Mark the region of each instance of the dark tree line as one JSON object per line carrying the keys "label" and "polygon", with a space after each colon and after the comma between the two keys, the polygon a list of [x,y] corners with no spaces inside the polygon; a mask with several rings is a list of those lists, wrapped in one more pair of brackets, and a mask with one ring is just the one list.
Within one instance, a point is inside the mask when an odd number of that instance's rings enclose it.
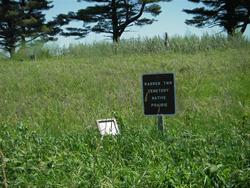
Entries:
{"label": "dark tree line", "polygon": [[228,35],[232,35],[239,31],[239,32],[244,33],[248,24],[250,23],[250,0],[187,0],[198,5],[202,4],[202,6],[192,9],[184,9],[184,12],[195,16],[191,19],[186,20],[186,24],[191,25],[198,27],[209,27],[218,26],[223,28],[228,34]]}
{"label": "dark tree line", "polygon": [[[112,38],[114,42],[119,42],[120,38],[124,32],[129,31],[129,27],[135,25],[142,26],[150,24],[156,21],[154,17],[161,13],[161,9],[160,2],[168,2],[172,0],[76,0],[79,2],[84,1],[90,3],[90,6],[80,9],[75,12],[69,12],[65,14],[59,14],[52,20],[46,21],[44,12],[52,8],[52,1],[46,0],[0,0],[0,49],[6,50],[12,57],[15,53],[17,48],[37,39],[41,39],[45,41],[55,40],[57,35],[84,37],[90,32],[105,33]],[[184,22],[189,25],[193,25],[197,27],[210,27],[217,26],[222,27],[230,36],[238,32],[244,33],[248,24],[250,23],[250,0],[186,0],[197,4],[197,8],[191,9],[184,9],[183,11],[194,16]],[[80,21],[83,23],[81,28],[67,27],[64,31],[61,27],[68,24],[73,21]]]}
{"label": "dark tree line", "polygon": [[0,48],[8,52],[12,57],[18,46],[24,45],[38,38],[42,39],[46,41],[54,39],[54,36],[59,33],[60,29],[55,21],[47,22],[46,23],[44,11],[52,8],[51,1],[43,0],[0,0]]}
{"label": "dark tree line", "polygon": [[64,17],[69,21],[76,20],[85,23],[84,28],[67,28],[67,32],[62,33],[66,36],[70,36],[74,35],[76,36],[83,37],[90,32],[105,33],[110,35],[114,42],[119,42],[121,36],[130,26],[135,25],[143,26],[144,25],[151,24],[157,20],[144,16],[146,12],[155,17],[161,13],[161,7],[158,2],[164,1],[166,2],[172,0],[78,0],[79,2],[82,1],[88,2],[94,4],[91,6],[86,7],[88,8],[81,9],[76,12],[69,12],[67,15],[63,14],[59,16]]}

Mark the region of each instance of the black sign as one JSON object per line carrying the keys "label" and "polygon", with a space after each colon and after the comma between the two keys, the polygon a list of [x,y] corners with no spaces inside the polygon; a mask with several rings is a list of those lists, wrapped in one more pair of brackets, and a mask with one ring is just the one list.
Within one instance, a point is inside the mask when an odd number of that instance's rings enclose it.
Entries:
{"label": "black sign", "polygon": [[175,91],[174,74],[172,73],[168,73],[164,74],[146,74],[142,76],[143,92],[144,114],[147,115],[158,115],[171,114],[175,114]]}

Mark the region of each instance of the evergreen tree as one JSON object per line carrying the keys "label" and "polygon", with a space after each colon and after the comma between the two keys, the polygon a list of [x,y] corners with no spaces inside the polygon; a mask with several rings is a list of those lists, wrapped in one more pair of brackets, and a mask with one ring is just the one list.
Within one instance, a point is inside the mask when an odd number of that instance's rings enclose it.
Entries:
{"label": "evergreen tree", "polygon": [[44,11],[52,8],[51,1],[43,0],[0,0],[0,47],[8,52],[12,57],[16,50],[19,45],[23,45],[36,39],[39,38],[46,40],[50,40],[54,39],[54,35],[60,31],[59,27],[55,21],[46,22],[45,17]]}
{"label": "evergreen tree", "polygon": [[75,36],[84,37],[90,32],[102,33],[106,33],[110,35],[114,42],[118,42],[123,32],[127,30],[127,28],[133,25],[137,25],[141,26],[151,24],[156,20],[152,18],[147,17],[143,17],[143,13],[149,13],[155,17],[161,13],[161,7],[159,4],[160,1],[172,1],[170,0],[78,0],[79,2],[82,1],[95,4],[92,6],[88,6],[87,8],[81,9],[76,12],[71,12],[66,15],[64,14],[58,15],[67,23],[72,20],[83,21],[83,28],[67,28],[67,32],[64,32],[63,35],[68,36]]}
{"label": "evergreen tree", "polygon": [[52,1],[42,0],[20,0],[19,3],[19,10],[21,15],[20,20],[21,34],[22,42],[32,41],[33,40],[39,37],[41,37],[46,40],[49,39],[49,35],[53,33],[54,33],[55,29],[59,29],[51,26],[56,26],[50,23],[53,23],[51,22],[46,23],[44,11],[48,10],[54,6],[50,5]]}
{"label": "evergreen tree", "polygon": [[239,31],[242,33],[244,33],[246,29],[248,24],[250,24],[250,0],[239,0],[239,2],[238,11],[239,11],[241,16],[240,19],[240,23],[238,27],[242,30]]}
{"label": "evergreen tree", "polygon": [[11,57],[14,54],[16,46],[16,43],[20,40],[20,36],[18,26],[18,20],[15,18],[19,17],[18,6],[17,2],[9,0],[1,0],[0,3],[0,48],[1,48],[9,53]]}
{"label": "evergreen tree", "polygon": [[187,0],[194,3],[200,3],[204,6],[189,10],[191,9],[184,9],[183,11],[189,14],[193,14],[195,16],[191,19],[188,19],[184,22],[189,25],[193,25],[197,27],[208,27],[219,26],[224,28],[228,35],[232,35],[239,30],[243,34],[247,26],[250,22],[250,0]]}

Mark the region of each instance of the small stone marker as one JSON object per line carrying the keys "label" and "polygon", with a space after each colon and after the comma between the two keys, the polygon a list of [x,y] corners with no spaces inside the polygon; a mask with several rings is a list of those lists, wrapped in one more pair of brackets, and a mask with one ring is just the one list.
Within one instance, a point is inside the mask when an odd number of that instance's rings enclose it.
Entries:
{"label": "small stone marker", "polygon": [[115,118],[110,118],[112,119],[105,119],[97,120],[97,125],[101,135],[103,136],[106,135],[118,135],[119,133],[119,131],[117,123]]}
{"label": "small stone marker", "polygon": [[172,73],[163,73],[161,74],[144,74],[142,77],[143,98],[144,114],[147,115],[157,115],[158,117],[158,126],[161,131],[163,131],[163,115],[168,115],[175,114],[175,87],[174,74]]}

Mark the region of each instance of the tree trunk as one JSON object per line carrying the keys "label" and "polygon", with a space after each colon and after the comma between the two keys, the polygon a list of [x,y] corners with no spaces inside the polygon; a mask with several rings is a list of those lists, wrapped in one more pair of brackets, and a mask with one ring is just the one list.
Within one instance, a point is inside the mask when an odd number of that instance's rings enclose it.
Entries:
{"label": "tree trunk", "polygon": [[112,12],[112,22],[113,42],[118,43],[119,41],[119,36],[120,38],[119,34],[118,21],[117,13],[116,0],[112,0],[111,4]]}
{"label": "tree trunk", "polygon": [[233,36],[235,33],[235,29],[233,25],[227,25],[226,29],[228,36]]}
{"label": "tree trunk", "polygon": [[11,59],[12,57],[13,59],[13,57],[15,53],[15,47],[11,47],[8,51]]}
{"label": "tree trunk", "polygon": [[237,1],[229,1],[225,3],[226,17],[225,16],[226,20],[225,27],[229,36],[233,36],[236,32],[235,33],[237,25],[237,20],[235,16],[236,14]]}
{"label": "tree trunk", "polygon": [[119,43],[120,41],[120,36],[118,32],[117,33],[113,33],[113,42],[115,43]]}
{"label": "tree trunk", "polygon": [[[26,40],[24,35],[21,35],[21,41],[22,45],[25,45],[26,44]],[[25,32],[25,30],[26,29],[22,28],[23,32]]]}

